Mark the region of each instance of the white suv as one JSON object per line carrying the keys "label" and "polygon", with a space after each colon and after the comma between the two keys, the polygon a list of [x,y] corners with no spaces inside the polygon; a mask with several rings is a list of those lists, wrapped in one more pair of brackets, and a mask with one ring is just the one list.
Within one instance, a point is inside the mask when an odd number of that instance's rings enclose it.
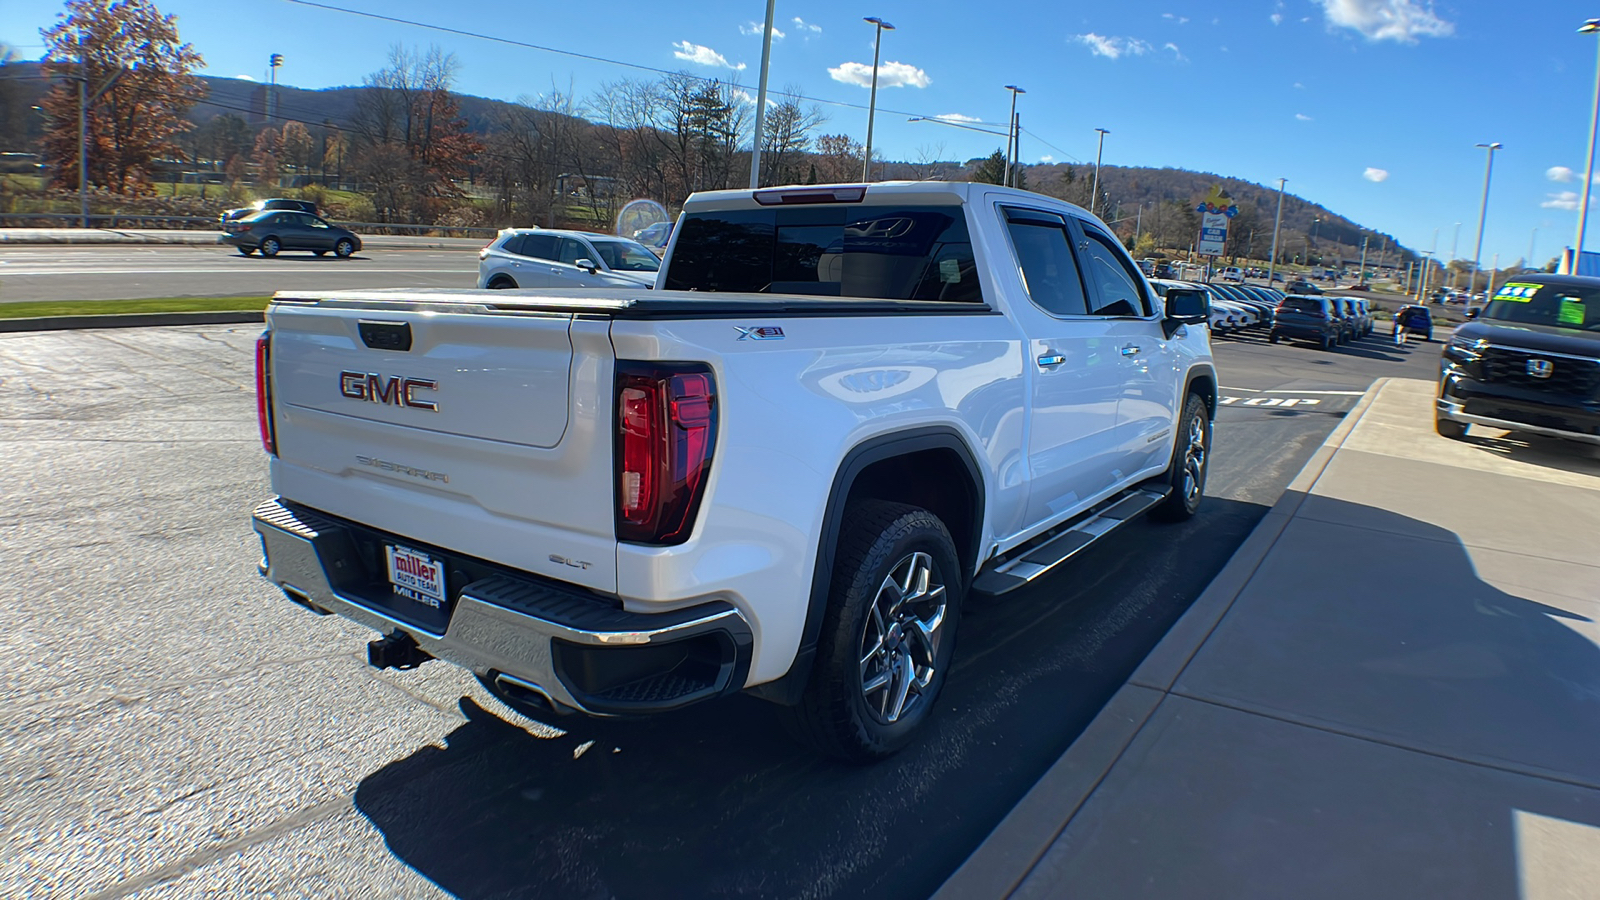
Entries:
{"label": "white suv", "polygon": [[643,245],[630,239],[586,232],[537,229],[505,229],[480,252],[478,287],[490,289],[596,287],[654,287],[660,259]]}

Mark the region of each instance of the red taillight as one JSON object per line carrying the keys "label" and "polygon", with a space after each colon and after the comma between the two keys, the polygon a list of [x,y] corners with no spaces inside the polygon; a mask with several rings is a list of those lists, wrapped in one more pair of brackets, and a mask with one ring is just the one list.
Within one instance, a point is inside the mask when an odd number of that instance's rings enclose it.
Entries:
{"label": "red taillight", "polygon": [[617,536],[622,541],[657,544],[682,544],[688,537],[707,481],[715,439],[716,418],[715,385],[709,369],[702,365],[668,365],[621,362],[617,370]]}
{"label": "red taillight", "polygon": [[270,331],[259,337],[256,343],[256,387],[259,429],[263,448],[267,453],[276,455],[270,391]]}

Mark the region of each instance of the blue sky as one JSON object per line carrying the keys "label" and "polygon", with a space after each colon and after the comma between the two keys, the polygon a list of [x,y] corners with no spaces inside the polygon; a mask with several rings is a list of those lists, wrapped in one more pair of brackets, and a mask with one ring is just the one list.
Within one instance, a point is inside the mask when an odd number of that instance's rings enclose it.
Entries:
{"label": "blue sky", "polygon": [[[1439,254],[1448,254],[1456,221],[1462,223],[1457,256],[1472,256],[1485,157],[1477,142],[1499,141],[1484,252],[1506,263],[1526,255],[1537,227],[1535,258],[1542,263],[1572,241],[1587,143],[1598,38],[1576,34],[1584,14],[1553,0],[1428,2],[1424,0],[1147,0],[1071,5],[1054,0],[1009,0],[1003,20],[998,5],[900,0],[778,2],[771,85],[794,85],[818,101],[865,105],[874,31],[861,16],[879,15],[898,27],[884,36],[875,144],[889,158],[907,159],[942,145],[944,158],[963,159],[992,152],[1004,139],[933,123],[907,121],[908,115],[953,116],[1004,123],[1011,83],[1020,85],[1025,158],[1094,161],[1096,127],[1107,128],[1106,162],[1206,170],[1269,184],[1288,178],[1290,190],[1425,252],[1439,229]],[[437,44],[460,58],[459,90],[508,100],[568,86],[585,96],[607,81],[648,72],[274,0],[159,0],[207,60],[208,74],[263,78],[269,53],[286,55],[281,81],[310,89],[355,83],[380,66],[391,43]],[[760,56],[761,0],[683,4],[613,0],[601,5],[494,0],[448,5],[417,0],[318,0],[339,6],[638,64],[737,79],[754,93]],[[38,33],[63,7],[52,0],[6,0],[0,7],[0,38],[33,59],[41,52]],[[865,136],[865,111],[824,103],[826,131]]]}

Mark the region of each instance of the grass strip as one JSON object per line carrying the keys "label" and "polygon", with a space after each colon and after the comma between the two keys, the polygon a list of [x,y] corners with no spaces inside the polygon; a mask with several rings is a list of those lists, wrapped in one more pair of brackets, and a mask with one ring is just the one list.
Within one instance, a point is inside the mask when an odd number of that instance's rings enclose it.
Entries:
{"label": "grass strip", "polygon": [[18,318],[163,313],[243,311],[264,310],[271,298],[263,296],[249,297],[191,297],[124,300],[45,301],[0,302],[0,319]]}

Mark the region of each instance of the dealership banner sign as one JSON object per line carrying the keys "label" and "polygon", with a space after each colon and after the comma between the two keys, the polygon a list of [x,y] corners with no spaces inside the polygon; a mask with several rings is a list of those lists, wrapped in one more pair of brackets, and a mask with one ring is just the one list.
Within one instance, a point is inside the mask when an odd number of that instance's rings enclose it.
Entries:
{"label": "dealership banner sign", "polygon": [[1196,207],[1196,212],[1201,213],[1201,226],[1196,248],[1197,254],[1216,257],[1223,255],[1228,233],[1229,220],[1238,214],[1239,210],[1223,192],[1220,185],[1215,185],[1210,195]]}

